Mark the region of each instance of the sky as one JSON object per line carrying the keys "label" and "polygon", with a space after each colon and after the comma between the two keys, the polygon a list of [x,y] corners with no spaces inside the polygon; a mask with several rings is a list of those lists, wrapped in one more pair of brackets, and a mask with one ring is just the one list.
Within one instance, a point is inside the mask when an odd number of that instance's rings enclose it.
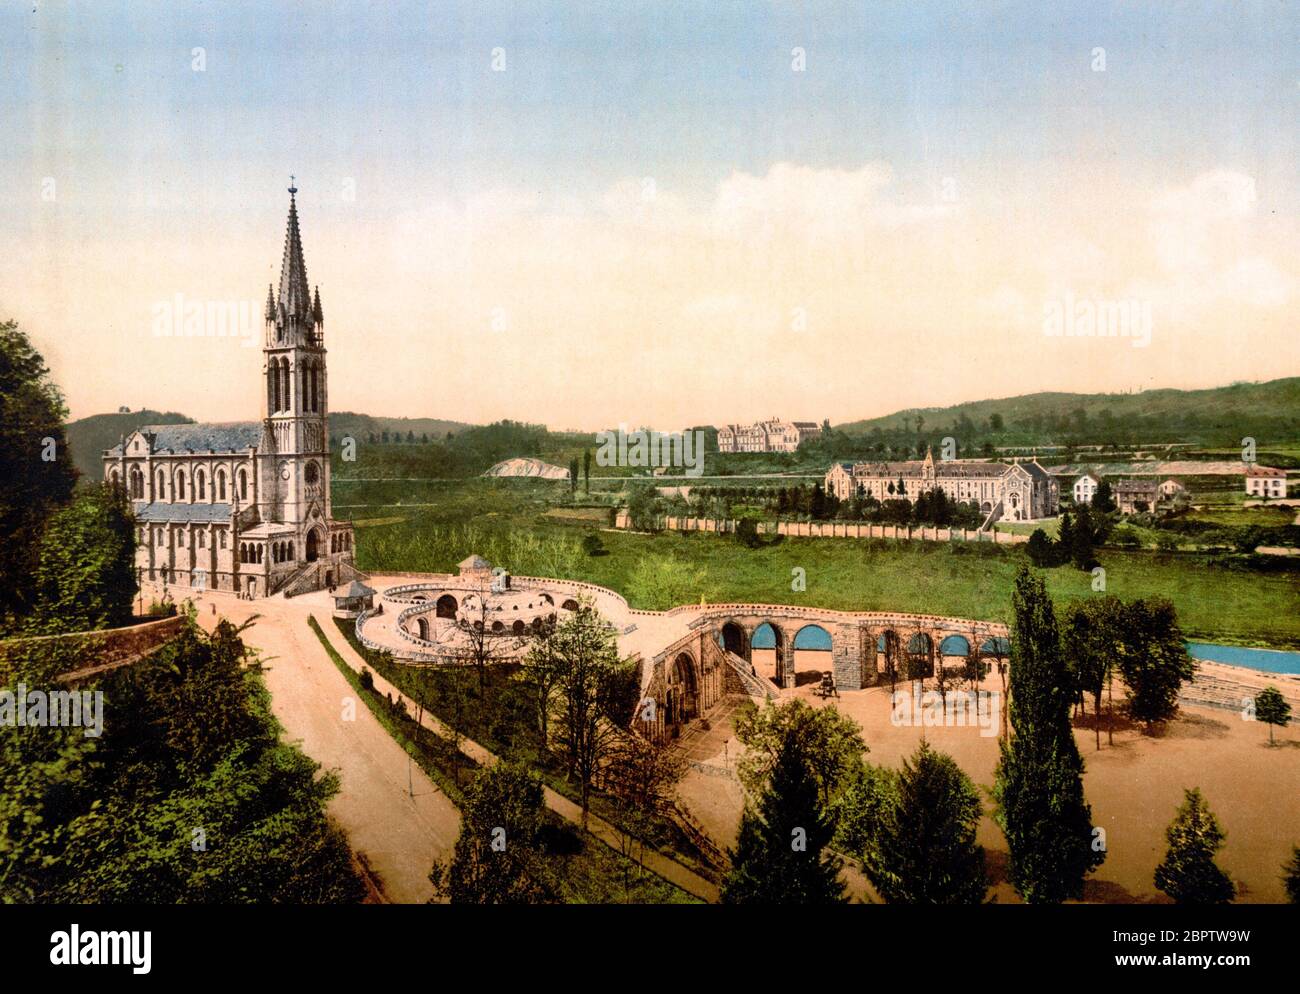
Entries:
{"label": "sky", "polygon": [[[772,416],[834,422],[1041,390],[1093,392],[1206,386],[1300,374],[1300,2],[860,3],[544,3],[32,2],[0,7],[0,319],[17,319],[45,355],[75,417],[142,405],[207,420],[250,419],[259,411],[261,313],[268,283],[278,282],[291,173],[295,176],[309,279],[321,288],[333,410],[485,422],[506,417],[564,428],[745,422]],[[1074,334],[1105,314],[1115,335]]]}

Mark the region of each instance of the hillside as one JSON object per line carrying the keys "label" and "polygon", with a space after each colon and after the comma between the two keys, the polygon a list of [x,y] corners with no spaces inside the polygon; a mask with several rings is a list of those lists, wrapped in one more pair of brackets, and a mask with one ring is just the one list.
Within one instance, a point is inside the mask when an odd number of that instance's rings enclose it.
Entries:
{"label": "hillside", "polygon": [[955,425],[959,435],[976,436],[1005,445],[1033,444],[1178,443],[1238,445],[1242,436],[1254,436],[1262,445],[1300,439],[1300,376],[1259,383],[1241,383],[1201,390],[1160,389],[1128,394],[1035,393],[1016,397],[977,401],[941,408],[912,408],[881,417],[836,425],[836,431],[851,435],[936,435]]}
{"label": "hillside", "polygon": [[102,478],[102,451],[117,444],[123,435],[129,433],[142,425],[153,424],[188,424],[194,420],[176,412],[163,413],[147,409],[132,412],[94,415],[71,422],[66,427],[68,442],[74,465],[84,477],[96,482]]}
{"label": "hillside", "polygon": [[446,439],[449,433],[453,435],[473,426],[466,423],[434,418],[399,418],[379,417],[345,411],[329,413],[331,435],[337,438],[347,434],[365,442],[372,434],[377,439],[382,438],[385,431],[391,438],[398,434],[405,440],[411,433],[416,440],[422,440],[426,435],[429,441]]}

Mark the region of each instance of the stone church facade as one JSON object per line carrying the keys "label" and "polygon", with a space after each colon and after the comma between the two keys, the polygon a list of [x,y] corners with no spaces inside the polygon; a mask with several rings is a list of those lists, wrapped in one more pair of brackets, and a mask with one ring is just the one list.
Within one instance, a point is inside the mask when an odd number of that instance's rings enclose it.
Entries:
{"label": "stone church facade", "polygon": [[266,300],[261,420],[244,422],[142,426],[103,454],[105,480],[126,488],[137,519],[137,578],[186,588],[229,590],[252,598],[282,592],[293,594],[350,581],[359,575],[354,566],[352,525],[332,517],[328,439],[328,384],[320,294],[309,290],[295,200],[296,188],[292,187],[278,296],[270,286]]}
{"label": "stone church facade", "polygon": [[1059,485],[1036,461],[1008,464],[975,460],[934,460],[932,451],[927,451],[925,459],[894,462],[834,463],[825,477],[824,487],[842,500],[870,496],[882,502],[891,499],[914,499],[923,493],[941,489],[950,501],[971,505],[994,520],[1025,521],[1055,516],[1059,503]]}

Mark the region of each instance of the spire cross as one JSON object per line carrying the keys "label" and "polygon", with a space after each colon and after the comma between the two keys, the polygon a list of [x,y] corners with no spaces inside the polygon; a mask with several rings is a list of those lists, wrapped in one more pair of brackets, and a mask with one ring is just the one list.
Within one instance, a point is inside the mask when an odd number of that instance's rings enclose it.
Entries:
{"label": "spire cross", "polygon": [[292,195],[296,194],[297,190],[295,180],[295,176],[291,173],[291,185],[288,191]]}

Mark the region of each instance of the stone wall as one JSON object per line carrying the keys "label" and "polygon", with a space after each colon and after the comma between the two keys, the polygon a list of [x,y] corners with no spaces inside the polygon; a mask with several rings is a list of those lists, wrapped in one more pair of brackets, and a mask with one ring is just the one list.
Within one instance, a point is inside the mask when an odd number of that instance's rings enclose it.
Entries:
{"label": "stone wall", "polygon": [[[992,530],[949,528],[930,525],[894,525],[839,521],[782,521],[758,523],[758,530],[761,535],[780,535],[792,537],[865,539],[871,538],[900,540],[985,542],[999,544],[1023,544],[1029,541],[1028,535]],[[736,520],[664,516],[659,520],[665,530],[729,534],[735,531]],[[630,516],[626,510],[619,510],[614,524],[621,529],[631,529]]]}
{"label": "stone wall", "polygon": [[122,628],[15,639],[0,641],[0,684],[10,684],[14,678],[27,676],[29,662],[38,659],[57,659],[56,672],[31,672],[38,679],[55,679],[66,682],[87,671],[101,671],[125,664],[156,650],[176,636],[187,622],[183,614]]}

